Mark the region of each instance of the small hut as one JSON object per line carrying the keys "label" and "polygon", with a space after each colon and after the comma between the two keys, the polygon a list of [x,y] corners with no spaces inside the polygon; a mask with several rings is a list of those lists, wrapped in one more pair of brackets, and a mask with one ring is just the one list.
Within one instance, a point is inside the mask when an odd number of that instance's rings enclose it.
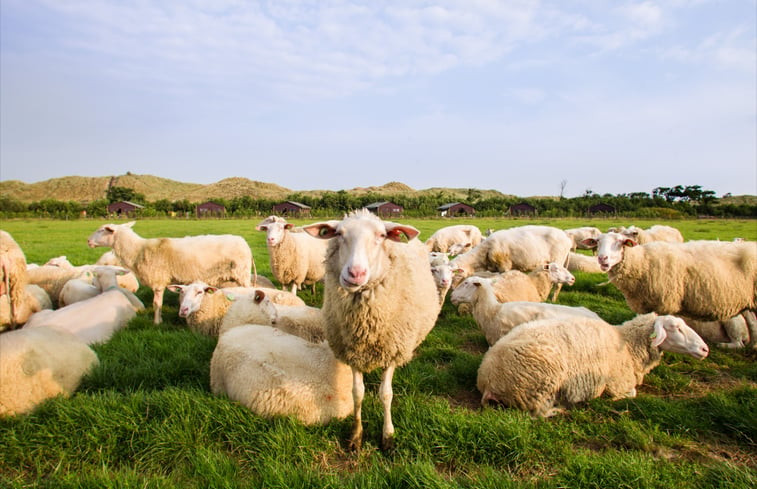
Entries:
{"label": "small hut", "polygon": [[311,207],[295,201],[286,201],[273,206],[273,214],[279,216],[291,216],[295,217],[310,216]]}
{"label": "small hut", "polygon": [[598,203],[591,205],[588,209],[588,214],[590,215],[605,214],[609,215],[610,214],[616,214],[616,210],[614,206],[604,203]]}
{"label": "small hut", "polygon": [[509,207],[508,214],[512,216],[535,216],[537,213],[537,209],[532,205],[523,201],[522,203],[512,205]]}
{"label": "small hut", "polygon": [[376,202],[365,206],[365,208],[382,218],[393,217],[400,217],[404,210],[402,206],[386,201],[381,202]]}
{"label": "small hut", "polygon": [[437,209],[440,213],[441,217],[450,217],[475,216],[475,209],[471,206],[463,203],[455,202],[453,203],[449,203],[438,207]]}
{"label": "small hut", "polygon": [[198,218],[207,217],[224,217],[226,211],[225,206],[212,201],[210,201],[197,205],[196,210],[196,215]]}
{"label": "small hut", "polygon": [[109,204],[107,207],[108,214],[116,217],[120,217],[124,216],[128,217],[132,217],[144,208],[144,206],[128,201],[119,201]]}

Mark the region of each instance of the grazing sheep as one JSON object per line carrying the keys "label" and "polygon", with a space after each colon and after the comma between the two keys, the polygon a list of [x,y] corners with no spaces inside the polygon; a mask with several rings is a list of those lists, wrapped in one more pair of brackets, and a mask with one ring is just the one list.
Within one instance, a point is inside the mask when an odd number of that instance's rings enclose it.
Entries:
{"label": "grazing sheep", "polygon": [[266,232],[266,242],[270,257],[270,264],[273,275],[281,283],[283,288],[290,288],[293,294],[304,284],[309,285],[322,280],[324,273],[324,261],[327,244],[301,232],[291,232],[293,224],[287,223],[285,219],[275,216],[269,216],[256,227],[257,230]]}
{"label": "grazing sheep", "polygon": [[113,267],[96,267],[95,274],[104,291],[96,296],[85,300],[80,301],[53,311],[43,311],[32,315],[25,325],[24,329],[40,328],[44,327],[60,330],[74,335],[81,341],[87,344],[101,343],[109,340],[116,331],[122,328],[140,311],[144,309],[142,302],[131,292],[119,287],[116,280],[117,269]]}
{"label": "grazing sheep", "polygon": [[[656,241],[661,241],[679,243],[684,242],[683,236],[679,230],[673,227],[665,225],[652,225],[647,231],[633,225],[619,232],[639,244],[644,244]],[[592,236],[595,240],[598,236]]]}
{"label": "grazing sheep", "polygon": [[28,412],[45,400],[60,395],[69,396],[76,390],[85,374],[99,363],[95,352],[71,334],[48,328],[24,329],[0,334],[0,404],[0,416],[10,416]]}
{"label": "grazing sheep", "polygon": [[293,416],[305,424],[324,424],[335,418],[340,419],[352,414],[353,406],[351,392],[352,379],[351,368],[337,360],[326,342],[315,344],[268,326],[258,325],[243,325],[221,335],[210,363],[210,390],[217,395],[226,395],[231,399],[244,405],[257,414],[265,417],[280,416]]}
{"label": "grazing sheep", "polygon": [[535,320],[566,316],[579,316],[600,319],[598,315],[584,307],[573,307],[539,302],[519,301],[503,303],[499,302],[490,279],[473,276],[466,279],[451,295],[451,302],[456,305],[466,303],[471,305],[473,317],[483,332],[489,345],[493,345],[496,341],[520,324]]}
{"label": "grazing sheep", "polygon": [[426,240],[425,244],[429,252],[448,252],[452,255],[456,255],[465,250],[470,249],[478,245],[482,240],[482,233],[476,226],[470,225],[453,225],[440,228],[436,231]]}
{"label": "grazing sheep", "polygon": [[603,273],[597,261],[596,257],[584,255],[582,254],[571,252],[568,260],[567,269],[572,272],[595,273]]}
{"label": "grazing sheep", "polygon": [[158,324],[162,322],[161,311],[165,287],[171,283],[190,283],[196,280],[202,280],[211,285],[220,286],[227,284],[234,284],[245,287],[250,286],[250,277],[252,262],[252,254],[248,244],[242,237],[233,235],[212,235],[188,236],[181,238],[158,238],[146,239],[141,237],[131,229],[135,221],[123,224],[105,224],[98,229],[88,238],[88,246],[93,247],[104,246],[112,248],[116,256],[128,268],[133,271],[139,280],[153,291],[154,323]]}
{"label": "grazing sheep", "polygon": [[439,252],[429,252],[429,260],[433,277],[437,288],[440,305],[443,305],[446,295],[452,284],[453,273],[447,253]]}
{"label": "grazing sheep", "polygon": [[364,208],[350,213],[341,220],[318,223],[304,227],[305,231],[318,238],[330,240],[326,261],[325,287],[323,309],[327,340],[337,358],[350,366],[353,373],[353,394],[355,418],[350,445],[357,450],[362,444],[361,408],[364,395],[363,373],[383,367],[380,395],[384,409],[384,423],[382,433],[382,447],[388,450],[393,444],[394,428],[391,420],[392,380],[395,368],[409,362],[414,351],[433,327],[440,310],[437,290],[428,264],[427,249],[416,237],[420,232],[412,227],[384,221]]}
{"label": "grazing sheep", "polygon": [[641,385],[644,376],[659,363],[663,351],[684,353],[700,359],[708,355],[709,349],[703,340],[680,318],[647,314],[633,319],[617,327],[600,320],[585,318],[560,318],[540,320],[520,325],[503,337],[485,354],[478,372],[477,386],[482,395],[482,405],[492,400],[512,407],[528,411],[533,415],[546,417],[562,412],[562,408],[601,396],[605,392],[613,399],[636,397],[636,385]]}
{"label": "grazing sheep", "polygon": [[490,236],[470,251],[454,258],[451,262],[452,270],[457,270],[459,281],[478,271],[486,271],[503,272],[513,269],[519,270],[526,273],[541,267],[546,263],[553,262],[565,265],[573,242],[562,229],[546,226],[528,225],[497,231]]}
{"label": "grazing sheep", "polygon": [[565,230],[565,232],[573,241],[571,252],[574,252],[578,249],[590,249],[581,243],[583,240],[591,238],[597,238],[601,234],[601,230],[595,227],[589,226],[585,226],[583,227],[573,228]]}
{"label": "grazing sheep", "polygon": [[[656,312],[660,314],[672,314],[708,321],[712,320],[725,321],[748,310],[754,311],[757,307],[757,242],[690,241],[685,243],[672,243],[660,241],[639,245],[624,235],[616,233],[601,234],[597,240],[586,240],[588,245],[597,247],[597,258],[601,268],[608,273],[609,280],[622,292],[630,308],[637,313]],[[744,317],[749,323],[750,317]]]}
{"label": "grazing sheep", "polygon": [[224,316],[219,319],[218,334],[220,335],[237,326],[245,324],[252,324],[275,325],[278,314],[275,305],[286,305],[302,307],[306,307],[304,301],[291,292],[274,289],[256,288],[255,293],[238,297],[229,307]]}

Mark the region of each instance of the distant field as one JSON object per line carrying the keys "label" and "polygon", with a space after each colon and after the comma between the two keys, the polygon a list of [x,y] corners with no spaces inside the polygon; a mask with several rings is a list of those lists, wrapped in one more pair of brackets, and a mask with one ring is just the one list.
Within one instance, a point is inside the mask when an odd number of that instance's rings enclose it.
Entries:
{"label": "distant field", "polygon": [[[419,348],[415,359],[395,373],[394,423],[397,430],[397,449],[385,454],[377,448],[381,430],[381,405],[377,395],[378,371],[367,375],[364,410],[365,448],[358,455],[345,450],[352,418],[317,427],[306,427],[289,418],[263,419],[225,398],[209,393],[209,362],[217,339],[191,333],[177,314],[176,294],[166,293],[163,325],[152,325],[151,292],[143,287],[137,294],[149,307],[108,343],[95,347],[101,362],[71,399],[53,399],[29,415],[0,420],[0,487],[79,488],[318,488],[557,488],[757,488],[757,351],[714,351],[703,361],[666,353],[660,366],[647,375],[636,399],[612,402],[601,398],[549,419],[536,419],[512,409],[481,408],[474,380],[487,343],[471,317],[461,315],[447,302],[433,331]],[[25,251],[28,262],[43,263],[52,256],[67,255],[74,264],[93,263],[106,249],[88,249],[85,240],[103,221],[6,220],[0,226],[12,234]],[[134,230],[145,237],[232,233],[243,236],[251,246],[260,273],[271,276],[264,234],[254,229],[259,220],[160,220],[137,221]],[[558,303],[586,306],[614,324],[634,316],[613,285],[603,285],[605,274],[577,274],[576,285],[562,289]],[[408,219],[402,221],[420,228],[422,240],[444,225],[463,223],[497,229],[527,224],[545,224],[566,228],[592,224],[603,230],[610,226],[635,224],[644,227],[661,222],[613,220]],[[686,239],[757,239],[757,222],[736,220],[686,220],[665,222],[680,229]],[[302,295],[309,304],[321,305],[322,288]]]}

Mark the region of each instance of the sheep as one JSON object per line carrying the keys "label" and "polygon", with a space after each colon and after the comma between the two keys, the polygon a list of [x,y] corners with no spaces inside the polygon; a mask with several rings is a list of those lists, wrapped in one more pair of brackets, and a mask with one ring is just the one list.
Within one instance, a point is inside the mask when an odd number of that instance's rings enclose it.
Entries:
{"label": "sheep", "polygon": [[607,393],[612,399],[635,397],[637,385],[641,384],[645,375],[659,363],[663,351],[683,353],[702,360],[710,351],[703,340],[682,319],[672,316],[658,316],[653,313],[636,317],[617,327],[597,319],[564,317],[535,321],[520,325],[504,336],[485,354],[478,371],[477,386],[482,395],[482,405],[492,401],[530,412],[534,416],[548,417],[562,412],[564,407],[595,398]]}
{"label": "sheep", "polygon": [[[680,243],[684,242],[683,236],[679,230],[673,227],[665,225],[652,225],[649,229],[645,230],[633,225],[619,232],[629,238],[640,244],[644,244],[655,241],[677,242]],[[591,237],[596,239],[596,235]]]}
{"label": "sheep", "polygon": [[565,232],[573,241],[573,243],[571,251],[574,252],[578,249],[588,249],[581,243],[584,239],[595,238],[601,234],[601,230],[595,227],[589,226],[585,226],[583,227],[573,228],[565,230]]}
{"label": "sheep", "polygon": [[95,265],[102,266],[118,266],[123,267],[123,265],[112,250],[103,253],[98,259],[95,263]]}
{"label": "sheep", "polygon": [[253,295],[259,290],[265,290],[273,302],[291,303],[304,305],[303,300],[288,292],[271,289],[248,287],[235,287],[219,288],[211,286],[202,281],[195,281],[188,285],[170,284],[166,289],[179,294],[179,317],[185,318],[190,329],[208,335],[218,335],[222,320],[234,303],[247,296]]}
{"label": "sheep", "polygon": [[102,285],[104,291],[95,297],[80,301],[53,311],[43,311],[32,315],[25,325],[24,329],[40,328],[45,327],[70,333],[86,344],[102,343],[108,341],[116,331],[122,328],[140,311],[144,309],[142,302],[131,292],[119,287],[116,280],[116,270],[112,267],[96,267],[95,272],[97,279]]}
{"label": "sheep", "polygon": [[458,272],[457,279],[461,280],[477,271],[487,271],[504,272],[514,268],[523,272],[529,272],[538,268],[549,262],[555,262],[562,265],[566,264],[573,241],[560,229],[548,226],[527,225],[495,232],[470,251],[454,258],[451,262],[452,269]]}
{"label": "sheep", "polygon": [[[16,327],[20,326],[26,322],[34,313],[48,309],[52,309],[52,302],[46,292],[39,286],[32,284],[27,284],[24,289],[23,298],[21,306],[15,309],[21,313],[16,318],[22,322],[16,324]],[[5,294],[0,297],[0,332],[8,328],[11,324],[10,296]]]}
{"label": "sheep", "polygon": [[393,447],[394,429],[391,418],[392,380],[395,368],[410,361],[414,351],[433,327],[441,308],[436,287],[428,265],[427,248],[416,237],[420,232],[412,227],[384,221],[364,208],[350,213],[341,220],[317,223],[304,227],[305,231],[313,236],[330,241],[326,259],[323,313],[327,339],[336,357],[351,367],[353,375],[354,422],[350,445],[354,450],[362,446],[362,426],[361,409],[364,393],[363,373],[383,367],[380,395],[384,409],[384,420],[381,445],[385,450]]}
{"label": "sheep", "polygon": [[282,284],[282,288],[291,288],[292,293],[296,293],[303,284],[310,285],[322,280],[324,273],[324,261],[326,250],[326,243],[313,238],[306,233],[298,232],[291,232],[293,225],[281,217],[269,216],[255,228],[266,233],[266,243],[269,254],[271,270],[275,278]]}
{"label": "sheep", "polygon": [[62,255],[57,257],[54,257],[48,260],[43,266],[55,266],[63,268],[69,268],[69,269],[74,267],[72,263],[67,259],[66,255]]}
{"label": "sheep", "polygon": [[325,327],[323,314],[320,308],[303,305],[286,305],[274,303],[276,314],[271,320],[270,324],[285,332],[299,337],[313,343],[317,343],[325,340]]}
{"label": "sheep", "polygon": [[[595,240],[586,240],[588,245],[595,246],[598,251],[597,258],[602,270],[607,272],[609,280],[622,292],[630,308],[640,314],[651,312],[679,315],[705,321],[725,321],[735,316],[757,308],[757,242],[745,242],[691,241],[684,243],[672,243],[660,241],[639,245],[624,235],[616,233],[605,233]],[[748,323],[752,318],[744,316]]]}
{"label": "sheep", "polygon": [[255,324],[272,325],[276,323],[278,313],[274,305],[284,305],[306,307],[304,301],[291,292],[273,289],[257,288],[254,294],[239,297],[229,306],[227,311],[220,319],[218,330],[219,335],[223,334],[230,329],[243,324]]}
{"label": "sheep", "polygon": [[97,229],[88,239],[89,247],[107,246],[112,248],[116,256],[128,268],[133,271],[139,280],[153,291],[154,324],[162,323],[161,311],[165,287],[171,283],[190,283],[195,280],[205,280],[209,285],[220,286],[227,284],[234,284],[246,287],[250,286],[250,277],[252,262],[252,255],[249,245],[242,237],[233,235],[211,235],[189,236],[181,238],[156,238],[146,239],[141,237],[131,229],[135,221],[123,224],[106,224]]}
{"label": "sheep", "polygon": [[745,316],[740,314],[725,321],[702,321],[683,317],[687,324],[699,334],[705,341],[721,348],[735,349],[740,348],[744,348],[746,344],[751,344],[757,349],[757,343],[753,342]]}
{"label": "sheep", "polygon": [[8,308],[7,318],[3,318],[2,326],[8,326],[12,329],[25,322],[29,315],[33,312],[29,310],[30,306],[26,292],[26,286],[28,282],[28,274],[25,255],[20,247],[10,234],[0,229],[0,279],[0,296],[7,296]]}
{"label": "sheep", "polygon": [[564,316],[579,316],[600,319],[597,314],[584,307],[574,307],[530,301],[499,302],[490,279],[473,276],[467,279],[451,294],[451,302],[456,305],[466,303],[471,305],[473,317],[483,332],[490,346],[516,326],[520,324],[535,320]]}
{"label": "sheep", "polygon": [[30,411],[43,401],[58,395],[69,396],[77,389],[84,375],[99,363],[94,351],[71,334],[48,328],[28,329],[24,328],[0,335],[0,412],[0,416],[12,416]]}
{"label": "sheep", "polygon": [[[105,253],[94,265],[85,265],[76,267],[69,261],[65,255],[52,258],[46,262],[43,266],[52,267],[56,267],[68,270],[74,270],[79,272],[76,277],[69,280],[80,280],[84,282],[88,285],[92,285],[92,275],[86,272],[91,272],[95,266],[112,266],[124,268],[114,254],[110,251]],[[132,292],[136,293],[139,287],[139,283],[135,275],[131,271],[127,270],[123,274],[119,274],[117,278],[119,286]],[[89,297],[96,295],[93,289],[89,289],[82,283],[80,282],[70,286],[82,290],[78,294],[83,297],[90,293]],[[66,305],[58,303],[59,308]],[[62,294],[62,290],[60,290],[58,297]],[[109,252],[111,256],[105,257]]]}
{"label": "sheep", "polygon": [[482,240],[482,233],[478,227],[471,225],[453,225],[440,228],[431,235],[425,242],[429,252],[448,252],[452,255],[456,255],[467,249],[470,249],[478,245]]}
{"label": "sheep", "polygon": [[92,277],[91,267],[87,266],[83,267],[64,268],[57,266],[44,265],[31,270],[27,270],[28,283],[37,285],[43,289],[48,295],[52,302],[54,307],[59,307],[58,302],[62,289],[69,280],[76,279],[81,279],[91,283]]}
{"label": "sheep", "polygon": [[595,273],[603,273],[597,261],[596,257],[584,255],[582,254],[571,252],[568,260],[567,269],[572,272]]}
{"label": "sheep", "polygon": [[452,284],[453,273],[451,268],[448,254],[441,252],[429,252],[429,262],[431,267],[431,271],[436,285],[440,304],[443,305],[446,295]]}
{"label": "sheep", "polygon": [[349,367],[335,358],[327,343],[310,343],[298,337],[265,325],[245,325],[221,335],[210,362],[210,388],[215,395],[225,395],[247,407],[257,414],[265,417],[280,416],[293,416],[306,425],[324,424],[331,420],[344,418],[353,412],[351,393],[352,374]]}
{"label": "sheep", "polygon": [[[115,276],[116,285],[120,286],[118,279],[122,276],[129,274],[134,275],[124,268],[112,266],[93,266],[90,270],[91,281],[84,279],[71,279],[65,284],[60,293],[58,300],[59,307],[63,307],[70,304],[96,296],[112,285],[111,273]],[[107,278],[100,279],[99,277],[107,277]]]}

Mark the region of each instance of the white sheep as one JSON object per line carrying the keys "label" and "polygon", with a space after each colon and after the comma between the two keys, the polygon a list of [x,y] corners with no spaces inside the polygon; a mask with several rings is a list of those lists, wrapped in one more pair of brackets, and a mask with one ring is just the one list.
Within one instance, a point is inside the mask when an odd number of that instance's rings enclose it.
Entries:
{"label": "white sheep", "polygon": [[266,233],[266,243],[269,254],[271,271],[276,279],[281,283],[283,288],[290,288],[293,293],[300,289],[303,284],[310,285],[322,280],[324,273],[324,262],[326,250],[326,243],[301,232],[291,232],[293,225],[281,217],[269,216],[255,228]]}
{"label": "white sheep", "polygon": [[94,351],[71,334],[48,328],[24,329],[0,334],[0,404],[0,416],[9,416],[28,412],[45,400],[59,395],[70,396],[78,387],[84,375],[99,363]]}
{"label": "white sheep", "polygon": [[584,227],[573,228],[565,230],[565,232],[573,241],[573,245],[571,251],[574,252],[578,249],[590,249],[581,243],[583,240],[591,238],[597,238],[601,234],[601,230],[592,226],[582,226]]}
{"label": "white sheep", "polygon": [[[122,276],[129,274],[133,275],[127,270],[121,267],[109,266],[94,266],[90,269],[91,273],[91,279],[72,279],[67,282],[61,290],[58,300],[59,307],[63,307],[95,296],[106,290],[112,283],[113,278],[119,287],[118,279]],[[111,278],[110,274],[114,275]]]}
{"label": "white sheep", "polygon": [[48,307],[49,297],[39,293],[37,287],[30,283],[28,279],[29,275],[24,254],[20,247],[9,233],[0,230],[0,331],[9,327],[13,329],[25,323],[32,314]]}
{"label": "white sheep", "polygon": [[586,273],[603,273],[596,258],[597,257],[584,255],[582,254],[571,252],[568,260],[567,269],[572,272],[576,271]]}
{"label": "white sheep", "polygon": [[478,227],[471,225],[451,225],[439,229],[432,234],[424,243],[430,252],[448,252],[452,255],[456,255],[466,250],[471,249],[479,244],[482,240],[482,233]]}
{"label": "white sheep", "polygon": [[383,367],[380,395],[384,409],[384,422],[382,432],[382,447],[386,449],[393,445],[394,427],[391,420],[392,380],[395,369],[411,360],[414,351],[433,327],[440,309],[437,290],[429,266],[426,247],[416,237],[420,232],[412,227],[384,221],[364,208],[350,213],[340,221],[323,222],[305,226],[304,230],[314,236],[331,241],[327,252],[323,310],[327,339],[337,358],[349,365],[353,373],[354,425],[350,445],[357,450],[362,444],[361,408],[364,395],[363,373]]}
{"label": "white sheep", "polygon": [[274,303],[274,307],[276,312],[275,316],[271,318],[270,324],[285,332],[302,338],[309,342],[318,343],[325,340],[325,328],[323,312],[320,308],[303,305],[287,305]]}
{"label": "white sheep", "polygon": [[500,338],[520,324],[535,320],[567,316],[579,316],[600,319],[597,314],[584,307],[573,307],[561,305],[527,301],[519,301],[502,303],[498,301],[491,279],[473,276],[466,279],[451,295],[451,302],[456,305],[466,303],[472,305],[471,312],[476,322],[484,334],[489,345],[493,345]]}
{"label": "white sheep", "polygon": [[[18,326],[26,322],[34,313],[53,308],[52,301],[44,290],[39,286],[32,284],[26,284],[22,304],[20,310],[21,312],[17,319],[22,321]],[[0,296],[0,332],[7,328],[5,327],[11,325],[10,295],[6,294]]]}
{"label": "white sheep", "polygon": [[444,303],[446,295],[452,285],[453,273],[448,254],[443,252],[429,252],[429,261],[432,273],[437,288],[440,305]]}
{"label": "white sheep", "polygon": [[144,309],[142,302],[131,292],[122,288],[117,285],[115,267],[96,267],[95,271],[98,281],[102,284],[104,291],[94,297],[71,304],[53,311],[44,311],[33,314],[24,326],[25,329],[40,328],[52,328],[72,334],[86,344],[102,343],[108,341],[116,331],[126,326],[136,313]]}
{"label": "white sheep", "polygon": [[[735,316],[757,308],[757,242],[690,241],[683,244],[657,241],[638,246],[634,241],[619,233],[604,233],[596,240],[586,240],[588,245],[597,246],[597,258],[602,270],[607,272],[609,280],[622,292],[630,308],[640,314],[650,312],[679,315],[696,319],[725,321]],[[748,323],[751,317],[745,317]]]}
{"label": "white sheep", "polygon": [[95,263],[95,265],[102,266],[117,266],[122,267],[124,266],[121,262],[116,256],[112,249],[108,251],[103,253],[98,259]]}
{"label": "white sheep", "polygon": [[[89,292],[90,296],[95,295],[94,290],[86,288],[82,282],[86,282],[89,285],[93,285],[92,282],[93,275],[90,273],[95,266],[112,266],[120,268],[124,268],[111,250],[102,255],[94,265],[89,265],[75,266],[69,261],[65,255],[52,258],[42,266],[57,267],[68,270],[73,270],[78,271],[75,278],[69,279],[82,281],[69,287],[75,287],[81,290],[81,292],[75,293],[74,297],[78,296],[85,297]],[[139,283],[135,275],[130,270],[125,270],[125,273],[119,274],[117,278],[119,286],[132,292],[136,293],[139,287]],[[59,308],[66,305],[58,303]],[[62,290],[60,290],[58,297],[62,294]]]}
{"label": "white sheep", "polygon": [[44,265],[27,271],[28,282],[42,288],[48,295],[53,304],[53,307],[59,307],[58,302],[62,289],[69,280],[77,279],[81,279],[87,282],[92,282],[92,267],[88,266],[66,268],[55,266]]}
{"label": "white sheep", "polygon": [[699,334],[705,341],[721,348],[737,349],[745,347],[745,345],[750,344],[757,349],[757,342],[752,341],[749,324],[745,318],[745,315],[740,314],[724,321],[704,321],[683,317],[687,324]]}
{"label": "white sheep", "polygon": [[[673,227],[665,225],[654,225],[645,230],[633,225],[619,232],[639,244],[644,244],[656,241],[676,242],[680,243],[684,242],[683,236],[679,230]],[[595,240],[598,236],[592,236]]]}
{"label": "white sheep", "polygon": [[[288,291],[272,289],[258,288],[253,295],[247,295],[239,297],[231,304],[226,313],[221,319],[218,328],[218,334],[220,335],[237,326],[247,324],[277,325],[278,313],[278,306],[308,307],[300,298]],[[287,331],[292,334],[297,334],[297,329]],[[306,335],[309,339],[311,335]]]}
{"label": "white sheep", "polygon": [[252,264],[252,255],[249,245],[242,237],[233,235],[212,235],[186,236],[182,238],[156,238],[146,239],[141,237],[131,229],[135,221],[123,224],[105,224],[98,229],[88,238],[88,246],[93,247],[102,246],[111,247],[116,255],[128,269],[132,270],[140,281],[153,291],[154,322],[158,324],[162,322],[161,311],[165,287],[172,283],[190,283],[196,280],[202,280],[211,285],[218,286],[233,284],[245,287],[250,286],[250,277]]}
{"label": "white sheep", "polygon": [[243,325],[221,335],[210,362],[210,390],[217,395],[226,395],[231,399],[244,405],[257,414],[265,417],[280,416],[293,416],[306,424],[323,424],[335,418],[340,419],[352,414],[353,406],[351,392],[352,376],[350,367],[337,360],[326,342],[313,343],[271,327],[260,325]]}
{"label": "white sheep", "polygon": [[598,397],[605,393],[613,399],[635,397],[637,385],[641,384],[645,375],[659,363],[663,350],[687,354],[699,359],[706,357],[710,351],[704,341],[680,318],[647,314],[633,319],[617,327],[600,320],[585,318],[560,318],[540,320],[520,325],[504,336],[485,354],[478,372],[477,386],[482,395],[482,404],[494,401],[544,417],[555,415],[568,406]]}
{"label": "white sheep", "polygon": [[548,226],[527,225],[494,232],[477,246],[470,251],[454,258],[451,262],[452,269],[457,271],[457,277],[461,280],[477,271],[484,271],[503,272],[514,269],[527,273],[541,267],[546,263],[553,262],[565,265],[573,243],[563,230]]}

